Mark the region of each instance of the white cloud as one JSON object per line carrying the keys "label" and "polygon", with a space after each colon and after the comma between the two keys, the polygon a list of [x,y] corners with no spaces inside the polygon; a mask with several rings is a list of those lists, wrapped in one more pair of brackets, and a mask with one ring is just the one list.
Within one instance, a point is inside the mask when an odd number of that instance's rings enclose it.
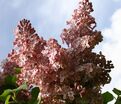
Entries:
{"label": "white cloud", "polygon": [[109,28],[104,29],[103,34],[104,35],[104,39],[106,39],[106,40],[102,45],[102,52],[105,54],[107,58],[112,60],[114,64],[114,67],[116,67],[112,70],[111,75],[112,79],[111,83],[105,86],[103,90],[104,91],[111,90],[116,87],[117,88],[121,89],[121,8],[119,9],[115,12],[111,18],[111,27]]}

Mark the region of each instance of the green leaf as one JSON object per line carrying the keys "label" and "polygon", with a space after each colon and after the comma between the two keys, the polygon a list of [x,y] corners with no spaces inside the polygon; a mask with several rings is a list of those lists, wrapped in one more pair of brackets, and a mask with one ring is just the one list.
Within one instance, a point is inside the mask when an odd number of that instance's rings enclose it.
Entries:
{"label": "green leaf", "polygon": [[41,97],[39,98],[38,99],[37,104],[41,104],[41,99],[42,101]]}
{"label": "green leaf", "polygon": [[5,101],[5,100],[9,94],[10,95],[12,93],[17,92],[21,90],[23,90],[27,89],[27,86],[25,82],[24,84],[15,89],[8,89],[4,90],[4,92],[0,95],[0,99],[1,101]]}
{"label": "green leaf", "polygon": [[12,76],[10,75],[6,77],[5,80],[5,84],[10,85],[16,85],[16,80],[17,80],[16,76]]}
{"label": "green leaf", "polygon": [[80,104],[87,104],[89,103],[85,100],[82,100]]}
{"label": "green leaf", "polygon": [[5,90],[0,96],[0,99],[1,101],[5,101],[8,95],[11,95],[9,94],[13,91],[10,89]]}
{"label": "green leaf", "polygon": [[17,69],[15,66],[14,70],[15,69],[16,74],[20,74],[21,72],[21,68],[18,67]]}
{"label": "green leaf", "polygon": [[31,92],[32,98],[29,103],[30,104],[39,104],[37,103],[41,101],[39,99],[38,101],[38,96],[40,91],[39,87],[34,87]]}
{"label": "green leaf", "polygon": [[16,92],[22,90],[26,90],[27,88],[27,84],[25,83],[23,84],[17,88],[12,90],[12,92]]}
{"label": "green leaf", "polygon": [[103,100],[103,104],[106,104],[114,99],[114,97],[111,93],[107,91],[108,92],[106,92],[102,94]]}
{"label": "green leaf", "polygon": [[116,100],[115,104],[121,104],[121,97],[119,96]]}
{"label": "green leaf", "polygon": [[115,88],[112,90],[116,95],[120,96],[118,95],[121,95],[121,91]]}
{"label": "green leaf", "polygon": [[39,87],[36,87],[32,89],[31,94],[33,98],[37,99],[38,97],[38,95],[40,91]]}
{"label": "green leaf", "polygon": [[5,101],[5,104],[10,104],[9,101],[9,100],[11,96],[12,95],[8,95]]}

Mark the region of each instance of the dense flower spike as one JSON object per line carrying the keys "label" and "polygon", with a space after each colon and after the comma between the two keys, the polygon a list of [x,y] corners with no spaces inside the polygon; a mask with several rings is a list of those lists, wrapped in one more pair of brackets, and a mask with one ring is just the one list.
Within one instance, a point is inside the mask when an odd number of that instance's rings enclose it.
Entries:
{"label": "dense flower spike", "polygon": [[[35,79],[37,83],[40,83],[40,81],[38,81],[37,82],[38,78],[36,74],[37,73],[39,72],[39,71],[37,67],[40,67],[41,64],[45,64],[44,59],[41,52],[44,48],[44,46],[46,43],[46,41],[41,38],[36,34],[34,29],[31,27],[31,23],[27,20],[23,19],[19,24],[16,29],[15,34],[14,48],[11,53],[12,54],[9,54],[8,58],[11,62],[15,62],[20,67],[22,67],[22,73],[17,77],[19,78],[18,83],[20,84],[24,82],[22,81],[27,81],[29,83],[35,83]],[[30,80],[28,79],[32,78],[32,80]],[[36,75],[36,78],[35,78],[35,74]],[[39,75],[40,77],[40,74]]]}
{"label": "dense flower spike", "polygon": [[[97,44],[102,41],[102,36],[99,31],[94,30],[96,26],[96,24],[95,19],[89,14],[93,11],[92,7],[92,3],[91,3],[87,0],[83,0],[83,1],[79,3],[79,8],[74,10],[74,15],[73,13],[72,17],[70,21],[67,21],[67,25],[70,27],[64,29],[61,35],[62,40],[67,43],[67,45],[75,49],[75,48],[77,49],[78,47],[78,50],[82,50],[82,51],[86,48],[91,48],[95,46]],[[82,41],[83,40],[85,41]]]}
{"label": "dense flower spike", "polygon": [[71,20],[66,23],[70,26],[64,29],[61,35],[63,42],[66,42],[69,47],[65,48],[61,47],[55,39],[50,39],[47,41],[40,37],[36,34],[34,29],[31,25],[30,21],[25,19],[21,20],[17,27],[15,31],[15,35],[14,48],[8,56],[8,60],[3,66],[4,71],[3,71],[2,75],[9,74],[15,74],[13,67],[21,67],[21,74],[17,75],[18,79],[17,84],[20,85],[25,81],[31,87],[33,84],[39,86],[40,90],[40,95],[43,100],[42,104],[79,104],[81,99],[85,99],[88,104],[102,104],[101,89],[102,86],[110,82],[111,78],[110,79],[109,73],[113,67],[112,61],[107,61],[105,57],[101,52],[98,54],[91,52],[95,45],[102,41],[102,36],[100,31],[95,30],[96,24],[95,20],[90,14],[93,10],[92,5],[88,0],[84,0],[79,3],[79,8],[75,10]]}

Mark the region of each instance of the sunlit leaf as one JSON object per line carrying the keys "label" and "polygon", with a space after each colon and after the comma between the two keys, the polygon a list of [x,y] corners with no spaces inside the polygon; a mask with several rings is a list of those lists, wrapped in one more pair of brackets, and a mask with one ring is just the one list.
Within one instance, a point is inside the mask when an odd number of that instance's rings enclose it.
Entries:
{"label": "sunlit leaf", "polygon": [[12,91],[11,89],[8,89],[4,91],[0,96],[0,100],[5,101],[5,100],[7,97]]}
{"label": "sunlit leaf", "polygon": [[5,104],[11,104],[9,102],[11,95],[8,95],[5,101]]}
{"label": "sunlit leaf", "polygon": [[17,88],[12,90],[12,92],[14,92],[27,89],[27,84],[25,83],[23,84]]}

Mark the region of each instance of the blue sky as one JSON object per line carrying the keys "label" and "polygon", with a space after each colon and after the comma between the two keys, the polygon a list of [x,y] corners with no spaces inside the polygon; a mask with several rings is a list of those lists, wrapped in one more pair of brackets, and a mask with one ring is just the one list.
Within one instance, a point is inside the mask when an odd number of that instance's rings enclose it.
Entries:
{"label": "blue sky", "polygon": [[[74,8],[76,8],[79,1],[79,0],[28,0],[0,0],[0,51],[0,61],[6,57],[6,56],[11,50],[14,37],[13,31],[17,24],[19,20],[25,18],[29,19],[37,31],[38,34],[46,39],[50,39],[48,38],[53,37],[56,38],[61,44],[60,35],[62,30],[66,25],[66,21],[70,18]],[[97,24],[97,28],[102,31],[104,38],[104,42],[101,43],[96,49],[96,51],[101,50],[102,50],[107,57],[107,58],[112,59],[112,60],[116,66],[114,70],[112,71],[111,75],[114,79],[112,81],[111,85],[107,85],[104,89],[113,89],[111,88],[117,86],[120,88],[119,84],[121,84],[121,81],[119,77],[121,73],[120,69],[121,67],[121,63],[120,65],[121,60],[119,57],[121,50],[120,46],[121,44],[120,40],[121,34],[120,26],[119,23],[121,23],[121,18],[120,20],[121,14],[121,0],[91,0],[93,3],[94,11],[92,14],[95,16]],[[116,79],[116,84],[115,82]]]}

